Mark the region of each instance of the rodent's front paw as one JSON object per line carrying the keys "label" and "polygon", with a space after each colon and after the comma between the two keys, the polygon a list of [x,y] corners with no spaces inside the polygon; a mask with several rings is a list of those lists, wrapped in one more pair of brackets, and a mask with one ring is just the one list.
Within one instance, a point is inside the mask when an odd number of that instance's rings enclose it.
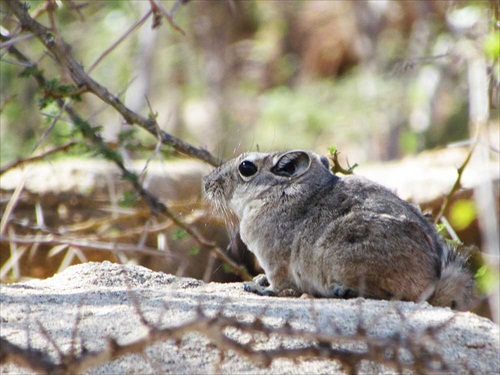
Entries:
{"label": "rodent's front paw", "polygon": [[276,296],[277,294],[274,290],[269,287],[264,288],[264,287],[259,284],[255,282],[244,282],[243,285],[244,290],[248,292],[254,293],[259,295],[268,296]]}
{"label": "rodent's front paw", "polygon": [[346,299],[359,297],[358,296],[358,292],[345,286],[340,284],[334,284],[332,287],[331,292],[332,296],[336,298],[342,298]]}
{"label": "rodent's front paw", "polygon": [[259,274],[253,278],[253,282],[263,287],[266,287],[270,285],[270,284],[266,275],[264,274]]}

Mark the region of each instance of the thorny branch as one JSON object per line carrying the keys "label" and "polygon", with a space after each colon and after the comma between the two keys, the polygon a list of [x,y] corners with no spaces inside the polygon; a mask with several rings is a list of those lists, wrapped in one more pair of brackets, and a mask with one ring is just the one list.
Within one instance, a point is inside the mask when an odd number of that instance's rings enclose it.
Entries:
{"label": "thorny branch", "polygon": [[[77,86],[86,89],[117,110],[128,124],[134,125],[138,125],[156,137],[158,124],[154,118],[148,118],[136,113],[124,105],[124,104],[119,98],[108,91],[107,88],[98,83],[86,73],[84,69],[73,57],[71,53],[71,47],[66,43],[62,37],[56,43],[52,31],[31,17],[28,12],[26,5],[17,0],[5,0],[6,6],[18,19],[23,29],[31,31],[54,56],[59,63],[65,68]],[[163,143],[171,146],[179,152],[206,162],[214,166],[220,165],[220,161],[206,150],[197,148],[182,140],[162,130],[160,134]]]}
{"label": "thorny branch", "polygon": [[[243,266],[239,265],[227,256],[225,252],[213,243],[207,240],[193,228],[184,222],[169,208],[145,189],[140,182],[137,176],[126,168],[120,156],[113,151],[85,120],[81,117],[71,104],[61,98],[56,98],[55,101],[57,105],[67,113],[72,121],[79,129],[87,140],[100,149],[101,153],[117,165],[121,172],[123,178],[131,183],[135,190],[151,209],[154,214],[161,213],[170,219],[180,228],[186,232],[201,246],[209,251],[213,251],[217,258],[225,262],[239,275],[246,280],[252,279],[251,277]],[[20,61],[32,68],[33,72],[32,74],[40,87],[44,89],[47,81],[36,65],[14,46],[10,46],[7,51]],[[153,119],[151,131],[153,135],[158,135],[159,127]],[[9,0],[9,4],[18,4],[17,0]],[[163,132],[161,132],[162,140],[164,141]]]}
{"label": "thorny branch", "polygon": [[[303,360],[312,358],[338,361],[344,369],[351,373],[357,373],[359,365],[364,361],[371,361],[398,370],[429,372],[441,374],[453,372],[453,368],[448,365],[439,353],[431,353],[426,345],[430,339],[436,341],[438,333],[452,321],[454,317],[437,326],[430,326],[418,335],[411,332],[405,334],[398,332],[389,337],[383,338],[370,335],[359,323],[355,333],[351,334],[315,332],[294,328],[287,322],[281,327],[270,326],[257,316],[253,321],[247,322],[234,317],[226,316],[220,312],[213,317],[207,316],[199,306],[197,316],[192,320],[178,326],[162,328],[150,324],[142,315],[139,309],[136,313],[140,315],[141,321],[149,331],[145,336],[131,343],[121,344],[110,338],[102,350],[90,352],[83,349],[79,356],[73,351],[66,354],[60,353],[60,363],[55,363],[44,353],[31,348],[25,349],[0,338],[0,363],[13,363],[43,373],[81,373],[91,368],[114,360],[126,355],[141,353],[152,344],[162,341],[173,340],[178,344],[187,333],[203,334],[222,354],[230,350],[260,366],[269,367],[275,359]],[[299,340],[303,343],[294,347],[280,345],[276,348],[268,349],[256,349],[254,345],[260,336],[268,338],[272,336],[293,341]],[[251,335],[252,339],[244,343],[226,333],[234,330]],[[361,350],[338,348],[338,344],[354,344],[363,342],[367,349]],[[397,354],[401,349],[408,351],[412,356],[412,361],[402,361]]]}

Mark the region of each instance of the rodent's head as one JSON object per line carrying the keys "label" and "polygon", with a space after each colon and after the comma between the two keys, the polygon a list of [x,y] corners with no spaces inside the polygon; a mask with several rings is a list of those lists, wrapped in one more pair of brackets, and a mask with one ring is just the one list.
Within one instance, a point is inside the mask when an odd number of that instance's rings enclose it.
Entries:
{"label": "rodent's head", "polygon": [[312,152],[300,150],[295,151],[268,153],[246,153],[224,163],[204,178],[205,189],[208,198],[215,206],[223,211],[229,208],[241,219],[245,209],[266,204],[281,204],[300,199],[299,196],[309,196],[333,177],[329,169],[329,164],[327,159]]}

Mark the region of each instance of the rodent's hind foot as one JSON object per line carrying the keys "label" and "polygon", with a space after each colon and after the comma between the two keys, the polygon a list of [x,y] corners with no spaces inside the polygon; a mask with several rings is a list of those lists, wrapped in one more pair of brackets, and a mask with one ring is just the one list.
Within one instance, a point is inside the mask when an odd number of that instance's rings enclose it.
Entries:
{"label": "rodent's hind foot", "polygon": [[354,298],[358,297],[358,292],[352,289],[340,284],[335,284],[332,286],[331,293],[332,297],[339,298],[347,299]]}
{"label": "rodent's hind foot", "polygon": [[[277,292],[269,286],[265,287],[258,282],[252,281],[254,282],[244,282],[243,287],[245,291],[265,296],[289,297],[300,297],[302,293],[292,288],[288,288],[281,290]],[[260,278],[259,281],[263,281]],[[263,276],[262,274],[258,276]],[[267,281],[267,277],[265,280]]]}
{"label": "rodent's hind foot", "polygon": [[253,282],[245,282],[243,283],[243,287],[245,291],[265,296],[277,296],[277,294],[273,289],[268,286],[264,287],[256,282],[251,281]]}

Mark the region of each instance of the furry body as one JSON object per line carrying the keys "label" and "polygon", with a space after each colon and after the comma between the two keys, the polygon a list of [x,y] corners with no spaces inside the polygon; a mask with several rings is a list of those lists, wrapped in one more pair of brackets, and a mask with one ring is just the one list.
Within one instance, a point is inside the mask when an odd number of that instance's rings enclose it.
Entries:
{"label": "furry body", "polygon": [[402,200],[390,191],[378,184],[357,176],[338,177],[329,171],[327,161],[314,153],[305,151],[293,151],[286,153],[249,153],[225,163],[205,178],[205,189],[209,198],[216,206],[233,211],[238,216],[241,239],[254,254],[265,272],[269,284],[268,288],[247,288],[261,294],[274,294],[286,289],[292,289],[315,296],[331,297],[361,294],[372,298],[417,301],[426,298],[431,304],[467,310],[473,301],[474,283],[471,275],[465,266],[465,260],[444,243],[432,225],[423,216],[417,208]]}

